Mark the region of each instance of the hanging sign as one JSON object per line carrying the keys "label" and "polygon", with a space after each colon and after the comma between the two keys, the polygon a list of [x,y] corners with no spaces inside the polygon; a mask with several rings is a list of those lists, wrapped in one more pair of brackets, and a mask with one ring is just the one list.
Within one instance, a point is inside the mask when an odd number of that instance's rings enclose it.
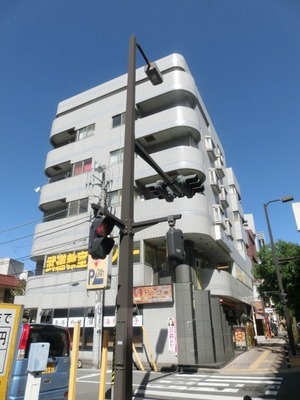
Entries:
{"label": "hanging sign", "polygon": [[95,290],[104,289],[108,288],[108,262],[107,258],[103,260],[99,259],[95,260],[89,255],[88,259],[87,278],[86,288],[90,290]]}

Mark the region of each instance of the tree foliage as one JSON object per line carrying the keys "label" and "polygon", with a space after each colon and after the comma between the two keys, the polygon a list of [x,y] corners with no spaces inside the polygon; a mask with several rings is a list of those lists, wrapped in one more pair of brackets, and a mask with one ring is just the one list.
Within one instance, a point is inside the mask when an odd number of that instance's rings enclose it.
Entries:
{"label": "tree foliage", "polygon": [[[284,290],[287,295],[288,305],[290,312],[300,321],[300,245],[293,243],[279,240],[275,244],[276,252],[279,262],[280,271]],[[280,304],[279,295],[263,292],[278,292],[279,290],[278,281],[271,248],[271,245],[266,245],[259,251],[258,255],[260,263],[255,265],[253,269],[253,274],[256,279],[262,280],[262,284],[258,288],[260,295],[265,301],[271,297],[276,306],[276,310],[282,315],[282,305]]]}

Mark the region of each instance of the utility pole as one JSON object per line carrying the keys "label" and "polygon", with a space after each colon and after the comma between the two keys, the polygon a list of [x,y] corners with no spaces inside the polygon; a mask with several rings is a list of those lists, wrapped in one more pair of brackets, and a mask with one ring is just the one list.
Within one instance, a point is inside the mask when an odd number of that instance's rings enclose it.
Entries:
{"label": "utility pole", "polygon": [[294,196],[286,196],[279,199],[272,200],[264,204],[264,210],[268,229],[271,247],[276,274],[280,293],[280,299],[283,299],[282,304],[285,317],[288,336],[290,346],[292,354],[296,356],[296,349],[292,327],[290,314],[285,299],[286,294],[285,294],[280,270],[279,261],[277,254],[272,232],[267,208],[270,203],[279,201],[284,202],[292,201]]}

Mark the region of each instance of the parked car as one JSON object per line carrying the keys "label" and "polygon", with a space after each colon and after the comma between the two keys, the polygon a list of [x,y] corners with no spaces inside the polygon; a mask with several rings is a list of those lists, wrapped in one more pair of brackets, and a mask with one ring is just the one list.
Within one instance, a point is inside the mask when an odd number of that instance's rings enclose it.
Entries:
{"label": "parked car", "polygon": [[69,376],[70,366],[70,346],[71,344],[69,330],[66,328],[49,324],[24,324],[21,329],[18,346],[17,355],[13,365],[12,373],[8,390],[8,400],[23,400],[24,398],[28,373],[27,369],[28,363],[28,357],[31,343],[45,342],[50,344],[49,353],[46,370],[42,372],[39,400],[60,400],[67,399],[68,395]]}

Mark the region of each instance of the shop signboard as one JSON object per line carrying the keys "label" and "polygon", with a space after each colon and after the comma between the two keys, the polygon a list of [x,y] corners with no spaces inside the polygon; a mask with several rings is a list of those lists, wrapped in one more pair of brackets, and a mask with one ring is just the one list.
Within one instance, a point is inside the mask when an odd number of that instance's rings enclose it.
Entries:
{"label": "shop signboard", "polygon": [[235,326],[234,329],[234,337],[235,349],[238,350],[242,350],[247,349],[247,345],[246,334],[245,328],[241,326]]}
{"label": "shop signboard", "polygon": [[14,355],[15,351],[17,347],[17,338],[20,325],[23,307],[22,305],[17,305],[4,303],[0,305],[0,399],[6,399],[8,384],[10,377]]}

